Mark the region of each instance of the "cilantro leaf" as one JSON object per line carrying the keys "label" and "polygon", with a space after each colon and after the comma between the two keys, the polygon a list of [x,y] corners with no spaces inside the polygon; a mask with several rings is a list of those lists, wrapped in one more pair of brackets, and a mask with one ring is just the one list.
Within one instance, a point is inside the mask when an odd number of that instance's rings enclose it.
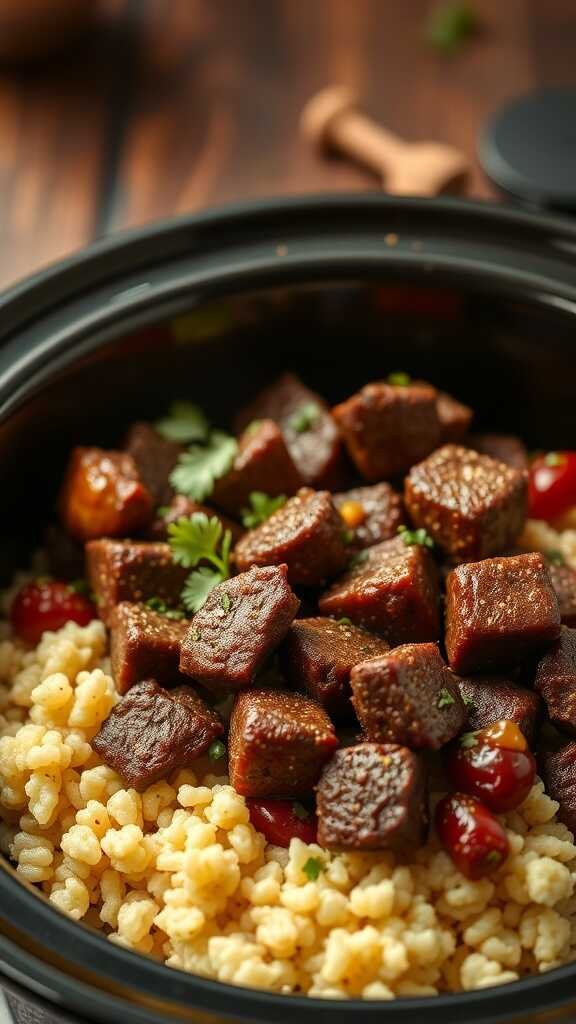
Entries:
{"label": "cilantro leaf", "polygon": [[438,697],[436,704],[436,708],[441,709],[451,706],[455,703],[455,699],[446,687],[442,687],[439,692]]}
{"label": "cilantro leaf", "polygon": [[420,528],[413,530],[408,529],[404,524],[398,527],[398,533],[402,538],[406,546],[411,546],[418,545],[430,549],[434,549],[434,541],[424,528]]}
{"label": "cilantro leaf", "polygon": [[175,522],[168,525],[168,537],[174,561],[186,568],[193,568],[204,558],[208,557],[216,551],[223,532],[222,524],[218,518],[214,516],[209,518],[206,513],[198,512],[189,517],[182,516]]}
{"label": "cilantro leaf", "polygon": [[159,434],[167,440],[182,443],[188,443],[207,440],[209,430],[209,423],[203,411],[195,404],[185,401],[176,401],[171,404],[167,416],[156,422],[155,427]]}
{"label": "cilantro leaf", "polygon": [[427,28],[427,35],[430,45],[439,52],[450,56],[456,54],[461,47],[475,34],[478,28],[478,18],[476,12],[472,6],[464,0],[446,0],[448,1],[438,4],[432,12]]}
{"label": "cilantro leaf", "polygon": [[196,614],[204,604],[209,594],[216,585],[223,581],[220,573],[207,567],[203,567],[191,573],[186,581],[182,594],[182,600],[186,609]]}
{"label": "cilantro leaf", "polygon": [[288,421],[288,426],[297,433],[304,433],[314,426],[318,419],[321,411],[317,403],[312,402],[308,402],[297,408]]}
{"label": "cilantro leaf", "polygon": [[248,529],[254,528],[260,525],[287,502],[286,496],[280,495],[276,497],[272,497],[265,493],[258,491],[250,492],[249,498],[250,508],[243,509],[241,513],[242,524]]}
{"label": "cilantro leaf", "polygon": [[302,868],[304,873],[310,881],[316,881],[324,867],[323,862],[318,857],[310,857],[305,863]]}
{"label": "cilantro leaf", "polygon": [[175,490],[196,501],[201,501],[211,494],[216,480],[225,475],[231,467],[237,452],[237,443],[235,439],[222,431],[215,430],[210,433],[205,445],[194,444],[185,452],[180,455],[178,462],[170,477],[170,481]]}

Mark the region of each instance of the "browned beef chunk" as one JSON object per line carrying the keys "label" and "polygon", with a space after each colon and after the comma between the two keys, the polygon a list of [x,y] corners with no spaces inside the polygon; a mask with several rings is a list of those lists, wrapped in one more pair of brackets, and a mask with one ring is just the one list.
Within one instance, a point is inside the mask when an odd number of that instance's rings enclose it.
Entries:
{"label": "browned beef chunk", "polygon": [[425,840],[428,822],[427,796],[424,770],[418,756],[404,747],[392,744],[364,743],[337,751],[324,770],[317,788],[318,840],[321,846],[334,851],[388,849],[401,852],[417,849]]}
{"label": "browned beef chunk", "polygon": [[514,542],[522,530],[526,515],[527,479],[524,473],[468,449],[454,445],[446,445],[433,453],[428,459],[412,468],[405,482],[405,503],[413,522],[419,527],[424,527],[443,551],[456,562],[483,558],[502,552]]}
{"label": "browned beef chunk", "polygon": [[572,736],[576,736],[576,630],[562,625],[560,636],[544,655],[538,664],[534,682],[535,689],[542,695],[550,720],[561,730]]}
{"label": "browned beef chunk", "polygon": [[350,553],[345,542],[345,528],[328,492],[304,488],[258,527],[247,532],[235,547],[235,559],[239,570],[243,571],[255,565],[261,566],[284,564],[288,565],[288,580],[293,585],[316,586],[337,575],[349,561]]}
{"label": "browned beef chunk", "polygon": [[254,568],[219,585],[212,590],[203,606],[195,616],[182,643],[180,669],[212,689],[237,689],[251,685],[257,672],[284,637],[299,607],[299,602],[287,582],[286,565]]}
{"label": "browned beef chunk", "polygon": [[418,545],[407,546],[400,537],[381,543],[362,552],[363,560],[335,582],[319,599],[319,607],[322,614],[349,618],[352,622],[385,637],[392,644],[437,640],[440,635],[439,588],[436,568],[429,551]]}
{"label": "browned beef chunk", "polygon": [[357,550],[372,546],[397,535],[398,527],[405,521],[402,498],[388,483],[384,482],[372,486],[359,487],[333,496],[334,502],[344,520],[346,527],[353,530],[354,536],[350,545],[353,550]]}
{"label": "browned beef chunk", "polygon": [[540,773],[544,782],[546,793],[560,805],[557,815],[558,819],[565,824],[570,831],[576,835],[576,741],[570,741],[558,749],[544,752],[540,759]]}
{"label": "browned beef chunk", "polygon": [[123,601],[142,602],[154,597],[159,598],[171,607],[179,606],[182,590],[189,571],[173,562],[170,547],[165,543],[121,541],[103,539],[89,542],[86,546],[87,570],[89,581],[97,601],[100,618],[109,626],[113,606]]}
{"label": "browned beef chunk", "polygon": [[521,439],[515,435],[493,434],[474,434],[470,439],[470,447],[479,452],[518,470],[525,470],[528,466],[528,454],[525,446]]}
{"label": "browned beef chunk", "polygon": [[170,482],[170,476],[183,449],[182,445],[163,438],[150,423],[138,422],[132,425],[126,438],[125,447],[136,463],[141,478],[153,497],[155,505],[166,505],[171,501],[174,492]]}
{"label": "browned beef chunk", "polygon": [[447,668],[435,644],[405,644],[387,653],[356,665],[351,674],[352,701],[366,739],[380,743],[398,743],[413,749],[438,749],[455,737],[463,728],[467,719],[466,712],[456,681]]}
{"label": "browned beef chunk", "polygon": [[72,536],[81,541],[102,537],[128,536],[144,528],[151,521],[154,505],[152,496],[141,480],[133,458],[124,452],[107,451],[97,448],[74,448],[70,459],[60,497],[60,513],[64,527]]}
{"label": "browned beef chunk", "polygon": [[322,617],[296,619],[292,624],[281,649],[281,663],[287,677],[296,689],[304,688],[336,720],[346,720],[354,716],[350,701],[350,674],[354,666],[360,662],[387,651],[390,647],[385,640],[349,623]]}
{"label": "browned beef chunk", "polygon": [[221,522],[223,530],[230,529],[234,543],[242,536],[243,531],[239,524],[222,513],[208,506],[196,502],[183,495],[178,494],[173,497],[170,504],[156,511],[156,517],[151,524],[148,533],[151,539],[165,541],[168,537],[168,526],[182,517],[190,517],[197,513],[203,513],[209,517],[215,517]]}
{"label": "browned beef chunk", "polygon": [[557,564],[546,557],[546,559],[553,586],[558,599],[562,623],[569,626],[576,626],[576,571],[566,564]]}
{"label": "browned beef chunk", "polygon": [[226,476],[217,481],[213,495],[214,502],[232,514],[238,514],[248,505],[251,492],[258,491],[274,497],[279,495],[292,496],[302,484],[302,478],[291,456],[281,430],[271,419],[255,422],[245,430],[239,440],[238,451],[232,467]]}
{"label": "browned beef chunk", "polygon": [[529,655],[546,649],[560,634],[560,612],[548,570],[542,556],[536,552],[504,558],[496,558],[460,565],[449,574],[446,584],[446,648],[450,665],[458,674],[505,669],[522,661]]}
{"label": "browned beef chunk", "polygon": [[307,795],[319,778],[323,765],[339,744],[330,720],[319,704],[300,694],[260,689],[243,692],[237,696],[230,722],[229,745],[229,772],[231,783],[240,794],[247,796],[298,796]]}
{"label": "browned beef chunk", "polygon": [[520,686],[503,676],[485,676],[457,677],[459,688],[467,709],[469,727],[473,730],[481,729],[496,721],[507,720],[517,722],[529,743],[533,740],[537,721],[539,717],[542,703],[538,693]]}
{"label": "browned beef chunk", "polygon": [[383,382],[375,382],[367,385],[346,401],[335,407],[332,411],[353,461],[364,478],[375,482],[404,473],[417,461],[424,458],[440,443],[441,427],[436,404],[437,394],[435,389],[425,383],[416,383],[406,386],[396,386]]}
{"label": "browned beef chunk", "polygon": [[168,691],[163,689],[152,679],[136,684],[114,708],[91,743],[97,754],[120,775],[127,785],[142,791],[156,781],[169,775],[173,770],[186,767],[205,752],[213,741],[223,733],[224,726],[217,712],[212,709],[188,686],[180,686]]}
{"label": "browned beef chunk", "polygon": [[179,670],[180,647],[189,625],[188,621],[172,619],[141,604],[122,602],[113,609],[111,617],[111,658],[113,674],[118,691],[123,694],[142,679],[153,678],[162,685],[169,686],[182,681]]}
{"label": "browned beef chunk", "polygon": [[312,487],[333,489],[337,486],[341,477],[341,445],[337,429],[323,400],[319,395],[309,389],[294,375],[285,373],[264,390],[239,414],[236,425],[239,431],[244,430],[250,423],[262,419],[269,419],[278,424],[284,436],[293,460],[304,482]]}
{"label": "browned beef chunk", "polygon": [[473,416],[473,410],[457,400],[450,394],[440,391],[437,396],[437,411],[441,426],[441,444],[462,442],[468,432]]}
{"label": "browned beef chunk", "polygon": [[84,577],[85,569],[85,561],[84,546],[58,525],[51,525],[46,528],[44,536],[44,549],[46,553],[49,572],[57,579],[66,580],[76,580]]}

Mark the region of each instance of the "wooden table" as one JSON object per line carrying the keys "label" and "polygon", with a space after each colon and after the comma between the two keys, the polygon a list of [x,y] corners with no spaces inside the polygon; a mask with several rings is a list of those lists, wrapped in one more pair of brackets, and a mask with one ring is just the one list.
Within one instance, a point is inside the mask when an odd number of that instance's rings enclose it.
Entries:
{"label": "wooden table", "polygon": [[[305,100],[322,85],[339,82],[362,93],[367,110],[407,138],[438,138],[454,143],[474,157],[477,135],[489,115],[507,100],[540,84],[568,84],[576,79],[576,0],[471,0],[484,25],[479,37],[451,60],[437,55],[424,38],[431,0],[107,0],[101,29],[67,55],[25,70],[0,70],[0,287],[88,243],[97,236],[158,218],[242,198],[308,191],[374,188],[376,180],[341,161],[322,159],[305,147],[298,135],[298,115]],[[492,192],[476,163],[469,194],[488,198]]]}

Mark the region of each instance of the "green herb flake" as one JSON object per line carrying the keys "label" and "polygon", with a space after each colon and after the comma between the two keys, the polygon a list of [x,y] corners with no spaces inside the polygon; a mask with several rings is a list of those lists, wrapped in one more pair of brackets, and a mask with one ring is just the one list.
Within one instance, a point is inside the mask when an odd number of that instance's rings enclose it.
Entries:
{"label": "green herb flake", "polygon": [[437,708],[440,709],[451,706],[455,704],[455,699],[446,687],[442,687],[439,692],[438,697],[436,704]]}
{"label": "green herb flake", "polygon": [[90,587],[88,583],[85,579],[80,578],[73,581],[68,584],[69,589],[75,593],[80,595],[90,597],[91,595]]}
{"label": "green herb flake", "polygon": [[304,864],[302,869],[304,873],[310,881],[316,881],[321,873],[324,869],[324,864],[318,857],[310,857]]}
{"label": "green herb flake", "polygon": [[156,518],[164,518],[171,512],[171,508],[168,506],[159,506],[156,510]]}
{"label": "green herb flake", "polygon": [[349,545],[353,543],[355,539],[355,531],[351,529],[348,529],[342,532],[342,539],[345,545]]}
{"label": "green herb flake", "polygon": [[251,421],[245,429],[243,434],[250,436],[257,432],[264,420],[261,419],[256,419]]}
{"label": "green herb flake", "polygon": [[225,590],[220,597],[220,602],[221,606],[225,613],[227,613],[231,610],[232,603],[229,595]]}
{"label": "green herb flake", "polygon": [[362,550],[355,554],[350,561],[349,566],[351,568],[355,568],[364,564],[368,561],[369,555],[368,550]]}
{"label": "green herb flake", "polygon": [[557,550],[550,550],[545,553],[547,559],[551,564],[559,566],[565,564],[565,559],[561,551]]}
{"label": "green herb flake", "polygon": [[459,742],[462,749],[470,749],[478,744],[477,736],[476,732],[468,732],[463,734],[460,738]]}
{"label": "green herb flake", "polygon": [[238,447],[235,439],[222,431],[215,430],[210,433],[205,445],[193,444],[179,456],[178,462],[170,477],[170,482],[176,491],[196,501],[202,501],[212,493],[215,482],[229,471],[234,461]]}
{"label": "green herb flake", "polygon": [[191,631],[191,638],[193,642],[197,642],[201,640],[201,632],[198,628],[194,627],[193,627]]}
{"label": "green herb flake", "polygon": [[485,861],[490,864],[495,864],[500,863],[502,859],[502,855],[499,851],[495,850],[490,850],[485,857]]}
{"label": "green herb flake", "polygon": [[185,612],[180,609],[168,609],[165,614],[165,617],[171,620],[176,621],[180,621],[186,618]]}
{"label": "green herb flake", "polygon": [[447,0],[437,5],[433,10],[428,21],[426,35],[430,44],[437,52],[449,56],[453,56],[477,33],[479,25],[477,14],[472,5],[464,0]]}
{"label": "green herb flake", "polygon": [[224,743],[219,740],[213,741],[208,749],[208,755],[210,759],[215,761],[223,758],[226,754],[226,747]]}
{"label": "green herb flake", "polygon": [[546,466],[553,467],[558,467],[564,464],[566,460],[565,456],[563,454],[556,452],[548,452],[544,458],[544,462]]}
{"label": "green herb flake", "polygon": [[336,620],[338,625],[352,626],[353,624],[351,620],[347,617],[341,617]]}
{"label": "green herb flake", "polygon": [[295,817],[302,821],[310,819],[310,813],[306,807],[298,801],[294,801],[292,807],[293,813]]}
{"label": "green herb flake", "polygon": [[284,506],[287,499],[285,495],[280,495],[272,497],[265,493],[258,491],[250,492],[249,499],[250,507],[241,511],[241,517],[243,525],[248,529],[252,529],[260,525],[264,522],[275,512]]}
{"label": "green herb flake", "polygon": [[475,706],[474,702],[472,698],[466,695],[462,694],[462,700],[465,706],[468,707],[472,708]]}
{"label": "green herb flake", "polygon": [[424,528],[419,528],[412,531],[404,525],[398,526],[398,532],[406,546],[413,546],[418,545],[430,549],[434,549],[434,541]]}
{"label": "green herb flake", "polygon": [[151,610],[155,611],[159,613],[164,614],[168,611],[168,606],[164,600],[157,596],[152,596],[144,602],[145,606]]}
{"label": "green herb flake", "polygon": [[407,373],[403,372],[393,372],[388,375],[387,381],[391,386],[402,387],[407,387],[411,384],[412,380],[411,376]]}
{"label": "green herb flake", "polygon": [[313,402],[308,402],[299,407],[292,415],[288,421],[288,426],[297,433],[303,433],[311,429],[319,419],[321,410],[317,404]]}
{"label": "green herb flake", "polygon": [[165,439],[170,441],[184,444],[194,442],[201,442],[207,440],[209,432],[209,423],[203,411],[195,404],[185,401],[175,401],[170,407],[167,416],[156,422],[155,426],[158,433]]}

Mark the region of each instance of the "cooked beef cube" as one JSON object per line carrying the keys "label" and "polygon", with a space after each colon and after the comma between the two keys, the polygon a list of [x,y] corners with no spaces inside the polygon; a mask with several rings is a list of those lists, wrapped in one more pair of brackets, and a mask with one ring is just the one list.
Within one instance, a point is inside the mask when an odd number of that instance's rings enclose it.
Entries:
{"label": "cooked beef cube", "polygon": [[156,517],[151,524],[147,535],[156,540],[165,541],[168,537],[168,526],[183,517],[189,518],[197,513],[203,513],[210,518],[215,517],[221,522],[223,530],[230,529],[232,536],[233,542],[237,542],[243,534],[243,530],[236,522],[225,515],[209,506],[198,503],[180,494],[176,494],[168,505],[156,511]]}
{"label": "cooked beef cube", "polygon": [[353,461],[364,478],[375,482],[404,473],[416,462],[426,457],[441,441],[441,427],[436,404],[437,391],[427,384],[416,383],[405,386],[396,386],[383,382],[375,382],[367,385],[346,401],[335,407],[332,411]]}
{"label": "cooked beef cube", "polygon": [[145,680],[132,687],[128,693],[114,708],[91,743],[96,753],[121,776],[126,784],[140,791],[177,769],[189,766],[206,751],[212,742],[225,731],[219,714],[212,709],[189,686],[180,686],[168,691],[163,689],[153,680]]}
{"label": "cooked beef cube", "polygon": [[58,525],[51,525],[46,528],[44,536],[44,550],[46,554],[48,570],[56,579],[67,580],[77,580],[83,578],[85,573],[85,559],[84,546]]}
{"label": "cooked beef cube", "polygon": [[109,626],[113,606],[123,601],[139,603],[156,596],[171,607],[179,606],[182,590],[189,571],[173,561],[170,546],[164,543],[103,540],[90,541],[86,546],[87,572],[91,587],[96,597],[100,618]]}
{"label": "cooked beef cube", "polygon": [[525,470],[528,466],[528,454],[525,446],[521,439],[515,435],[495,434],[474,434],[470,439],[470,447],[479,452],[518,470]]}
{"label": "cooked beef cube", "polygon": [[576,742],[570,741],[558,749],[544,752],[540,759],[540,772],[548,795],[559,803],[558,818],[576,836]]}
{"label": "cooked beef cube", "polygon": [[345,528],[328,492],[302,488],[296,495],[258,527],[247,532],[235,547],[235,559],[239,570],[243,571],[255,565],[261,566],[284,564],[288,565],[288,579],[291,585],[316,586],[337,575],[347,564],[350,554],[345,542]]}
{"label": "cooked beef cube", "polygon": [[251,492],[259,491],[274,497],[279,495],[292,496],[302,484],[302,478],[291,456],[281,429],[270,419],[257,422],[245,430],[239,440],[238,451],[232,467],[228,474],[217,481],[212,498],[216,504],[232,514],[238,514],[248,505]]}
{"label": "cooked beef cube", "polygon": [[504,676],[484,676],[457,677],[458,685],[468,713],[468,723],[471,730],[481,729],[496,721],[507,720],[517,722],[529,743],[533,740],[537,721],[540,715],[542,702],[538,694],[517,684]]}
{"label": "cooked beef cube", "polygon": [[338,431],[322,398],[308,388],[294,375],[285,373],[257,395],[250,405],[242,409],[237,419],[237,428],[240,432],[256,420],[269,419],[278,424],[285,438],[290,453],[303,481],[312,487],[333,489],[337,486],[341,477],[341,446]]}
{"label": "cooked beef cube", "polygon": [[299,606],[299,601],[288,585],[286,565],[254,568],[214,587],[204,605],[195,616],[182,643],[180,665],[181,672],[193,677],[211,689],[238,689],[251,685],[258,671],[286,634]]}
{"label": "cooked beef cube", "polygon": [[145,527],[152,519],[154,504],[152,496],[140,478],[135,462],[129,454],[122,452],[108,451],[98,448],[84,448],[78,447],[73,450],[67,470],[60,498],[60,511],[64,528],[80,542],[102,537],[129,536]]}
{"label": "cooked beef cube", "polygon": [[230,721],[229,744],[229,772],[231,784],[241,795],[258,797],[274,795],[292,797],[307,795],[319,778],[323,765],[339,745],[332,724],[323,709],[313,701],[300,694],[271,690],[259,689],[244,692],[237,696]]}
{"label": "cooked beef cube", "polygon": [[132,424],[125,442],[125,448],[134,460],[141,478],[153,497],[155,505],[166,505],[171,501],[174,491],[170,482],[170,476],[177,463],[179,456],[184,449],[182,445],[166,439],[159,434],[152,424],[143,421]]}
{"label": "cooked beef cube", "polygon": [[317,788],[318,840],[322,847],[336,851],[356,850],[365,851],[387,849],[402,852],[414,851],[425,842],[428,823],[427,793],[424,770],[418,755],[399,745],[363,743],[337,751],[324,770]]}
{"label": "cooked beef cube", "polygon": [[372,486],[359,487],[333,496],[334,503],[343,518],[347,528],[353,530],[354,537],[349,546],[354,550],[360,550],[396,536],[400,525],[405,521],[402,498],[388,483],[383,482]]}
{"label": "cooked beef cube", "polygon": [[450,666],[458,673],[478,672],[510,667],[524,660],[528,655],[544,650],[556,640],[560,632],[560,616],[558,603],[543,556],[536,552],[509,557],[488,559],[459,566],[450,573],[446,582],[446,649]]}
{"label": "cooked beef cube", "polygon": [[296,619],[292,624],[281,649],[281,665],[287,677],[296,689],[304,688],[327,712],[333,719],[344,720],[353,718],[353,711],[350,701],[350,673],[356,664],[388,651],[389,645],[385,640],[351,624],[324,617]]}
{"label": "cooked beef cube", "polygon": [[500,553],[513,544],[521,531],[526,517],[527,479],[524,473],[471,450],[455,445],[445,445],[420,464],[413,466],[405,482],[405,503],[413,522],[419,527],[424,527],[442,550],[456,562],[483,558]]}
{"label": "cooked beef cube", "polygon": [[337,580],[319,599],[319,608],[322,614],[348,618],[354,623],[383,636],[392,644],[432,641],[440,637],[439,587],[436,567],[430,552],[419,545],[407,546],[400,537],[365,549],[362,560]]}
{"label": "cooked beef cube", "polygon": [[572,736],[576,736],[576,630],[562,625],[560,636],[539,661],[536,671],[534,686],[543,698],[550,720],[560,730]]}
{"label": "cooked beef cube", "polygon": [[568,626],[576,626],[576,571],[568,565],[555,563],[545,556],[552,582],[559,604],[562,623]]}
{"label": "cooked beef cube", "polygon": [[398,743],[413,749],[438,749],[455,737],[464,727],[467,716],[457,683],[445,664],[435,643],[402,645],[389,652],[356,665],[351,674],[352,702],[366,738],[376,743]]}
{"label": "cooked beef cube", "polygon": [[462,442],[468,431],[474,414],[472,409],[457,400],[448,393],[439,391],[437,397],[437,411],[441,426],[441,444]]}
{"label": "cooked beef cube", "polygon": [[113,674],[118,691],[123,694],[142,679],[153,678],[164,687],[183,681],[179,673],[180,647],[189,625],[188,620],[174,620],[141,604],[122,602],[113,609],[111,616],[111,658]]}

